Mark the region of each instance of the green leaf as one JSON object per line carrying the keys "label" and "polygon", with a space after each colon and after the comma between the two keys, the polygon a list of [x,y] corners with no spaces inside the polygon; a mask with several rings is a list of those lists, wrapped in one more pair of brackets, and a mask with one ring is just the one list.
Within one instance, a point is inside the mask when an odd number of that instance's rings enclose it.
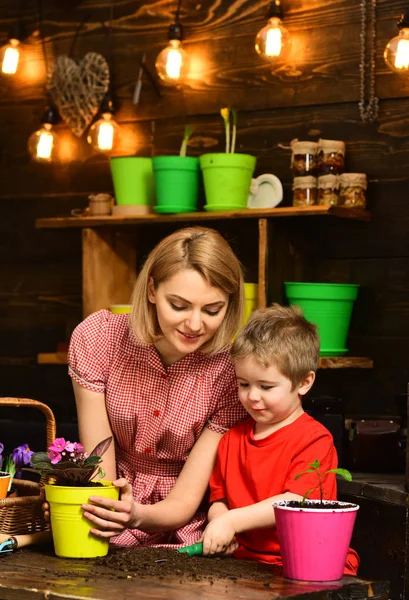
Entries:
{"label": "green leaf", "polygon": [[352,481],[352,477],[351,473],[347,470],[342,468],[336,468],[327,471],[323,474],[325,475],[329,473],[334,473],[342,477],[346,480],[348,481]]}
{"label": "green leaf", "polygon": [[8,456],[4,462],[4,463],[1,470],[6,472],[10,474],[11,476],[10,483],[17,471],[17,468],[12,456]]}
{"label": "green leaf", "polygon": [[50,470],[54,467],[53,466],[50,462],[37,462],[35,465],[35,469],[31,469],[33,470],[40,469],[46,469]]}
{"label": "green leaf", "polygon": [[39,463],[47,463],[51,465],[51,461],[47,453],[43,452],[38,452],[33,455],[31,459],[31,464],[35,465]]}
{"label": "green leaf", "polygon": [[296,480],[302,476],[303,475],[309,473],[314,473],[317,471],[314,469],[309,469],[307,470],[302,472],[296,475],[294,478]]}
{"label": "green leaf", "polygon": [[102,441],[98,444],[97,445],[89,455],[89,457],[94,456],[102,457],[103,455],[108,449],[111,444],[112,440],[112,436],[110,436]]}
{"label": "green leaf", "polygon": [[305,502],[309,495],[317,489],[318,488],[312,488],[306,492],[303,497],[301,501],[301,506],[304,506]]}
{"label": "green leaf", "polygon": [[321,465],[320,461],[317,458],[314,462],[310,463],[309,462],[309,467],[310,466],[314,469],[319,469]]}
{"label": "green leaf", "polygon": [[98,465],[102,460],[100,456],[90,456],[85,459],[83,464],[85,465],[94,466]]}

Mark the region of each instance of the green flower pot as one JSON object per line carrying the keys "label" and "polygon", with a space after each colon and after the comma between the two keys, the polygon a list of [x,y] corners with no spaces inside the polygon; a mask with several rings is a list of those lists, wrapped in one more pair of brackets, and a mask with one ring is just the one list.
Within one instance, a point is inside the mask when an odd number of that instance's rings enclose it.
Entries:
{"label": "green flower pot", "polygon": [[205,210],[210,211],[239,210],[246,209],[248,200],[251,182],[256,163],[256,158],[246,154],[240,154],[215,153],[211,154],[205,154],[200,157],[200,163],[203,174],[206,200]]}
{"label": "green flower pot", "polygon": [[110,157],[110,165],[113,182],[116,204],[119,206],[135,205],[140,206],[153,207],[155,195],[152,165],[152,158],[129,156],[131,157]]}
{"label": "green flower pot", "polygon": [[200,171],[199,166],[199,159],[194,157],[168,156],[160,156],[152,159],[157,201],[155,208],[156,213],[180,213],[196,211],[198,206],[199,184]]}
{"label": "green flower pot", "polygon": [[306,319],[317,325],[320,338],[320,356],[341,356],[347,352],[346,343],[354,302],[357,296],[359,285],[355,284],[285,282],[285,290],[290,305],[299,305]]}

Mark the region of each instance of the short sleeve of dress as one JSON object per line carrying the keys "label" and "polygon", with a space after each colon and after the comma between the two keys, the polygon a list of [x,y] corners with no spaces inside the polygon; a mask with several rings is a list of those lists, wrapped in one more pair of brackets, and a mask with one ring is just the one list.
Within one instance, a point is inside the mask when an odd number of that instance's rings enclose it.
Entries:
{"label": "short sleeve of dress", "polygon": [[79,324],[75,329],[71,337],[68,354],[69,374],[79,385],[91,391],[100,393],[104,393],[107,377],[108,353],[108,337],[107,332],[110,313],[106,310],[102,310],[92,314]]}
{"label": "short sleeve of dress", "polygon": [[219,374],[215,382],[212,393],[215,404],[215,409],[206,426],[213,431],[223,434],[239,422],[244,420],[248,415],[242,406],[239,400],[237,381],[232,361],[227,357],[224,369]]}
{"label": "short sleeve of dress", "polygon": [[[288,472],[288,475],[284,490],[296,494],[303,496],[308,490],[315,490],[308,497],[311,499],[319,499],[320,495],[319,489],[315,489],[318,484],[318,479],[316,473],[307,473],[295,480],[296,475],[309,469],[308,465],[316,460],[320,462],[320,471],[322,474],[331,469],[337,468],[337,455],[331,434],[322,427],[322,432],[317,432],[313,439],[310,440],[308,445],[294,459]],[[323,477],[323,499],[326,500],[336,499],[336,475],[332,473]]]}

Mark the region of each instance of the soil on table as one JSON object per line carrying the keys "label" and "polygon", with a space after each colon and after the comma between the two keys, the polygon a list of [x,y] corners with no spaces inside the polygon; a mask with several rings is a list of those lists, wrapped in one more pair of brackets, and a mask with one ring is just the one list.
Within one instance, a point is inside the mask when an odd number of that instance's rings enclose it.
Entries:
{"label": "soil on table", "polygon": [[282,575],[281,567],[254,562],[237,560],[231,557],[221,557],[189,556],[185,553],[178,553],[175,549],[163,548],[110,548],[109,553],[106,557],[91,559],[62,559],[55,556],[53,548],[49,546],[29,547],[1,555],[1,564],[7,568],[7,562],[12,562],[14,570],[25,570],[27,565],[33,564],[33,560],[38,553],[50,557],[52,561],[45,561],[41,568],[42,575],[51,580],[60,579],[62,572],[65,579],[74,579],[79,576],[90,582],[103,579],[114,580],[124,579],[135,580],[148,578],[153,579],[177,578],[181,583],[207,581],[212,584],[220,580],[229,580],[233,582],[242,579],[257,581],[268,588],[273,575]]}
{"label": "soil on table", "polygon": [[[245,561],[237,560],[231,557],[218,557],[190,556],[185,553],[179,553],[175,550],[167,548],[119,548],[111,550],[106,557],[95,559],[95,566],[109,568],[115,578],[151,578],[180,577],[181,581],[194,581],[226,579],[234,581],[238,579],[250,579],[264,582],[267,586],[271,580],[273,569],[272,565],[261,564],[254,561]],[[281,574],[281,569],[275,568],[275,574]]]}

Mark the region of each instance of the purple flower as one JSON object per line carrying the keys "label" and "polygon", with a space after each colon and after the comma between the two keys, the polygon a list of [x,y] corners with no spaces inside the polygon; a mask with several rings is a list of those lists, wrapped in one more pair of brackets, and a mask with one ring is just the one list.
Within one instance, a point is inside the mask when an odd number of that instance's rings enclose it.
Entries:
{"label": "purple flower", "polygon": [[68,441],[67,441],[65,446],[65,450],[70,453],[71,453],[75,451],[76,444],[72,442]]}
{"label": "purple flower", "polygon": [[4,449],[4,445],[0,442],[0,455],[2,455]]}
{"label": "purple flower", "polygon": [[56,438],[49,447],[49,451],[51,451],[57,453],[62,452],[66,447],[66,442],[64,438]]}
{"label": "purple flower", "polygon": [[51,449],[47,456],[49,457],[52,464],[56,464],[61,461],[62,457],[60,453],[52,450]]}
{"label": "purple flower", "polygon": [[30,464],[32,455],[35,453],[29,449],[28,443],[21,445],[14,449],[11,456],[17,468],[20,468],[26,465]]}
{"label": "purple flower", "polygon": [[75,443],[75,452],[83,454],[84,452],[84,446],[80,443]]}

